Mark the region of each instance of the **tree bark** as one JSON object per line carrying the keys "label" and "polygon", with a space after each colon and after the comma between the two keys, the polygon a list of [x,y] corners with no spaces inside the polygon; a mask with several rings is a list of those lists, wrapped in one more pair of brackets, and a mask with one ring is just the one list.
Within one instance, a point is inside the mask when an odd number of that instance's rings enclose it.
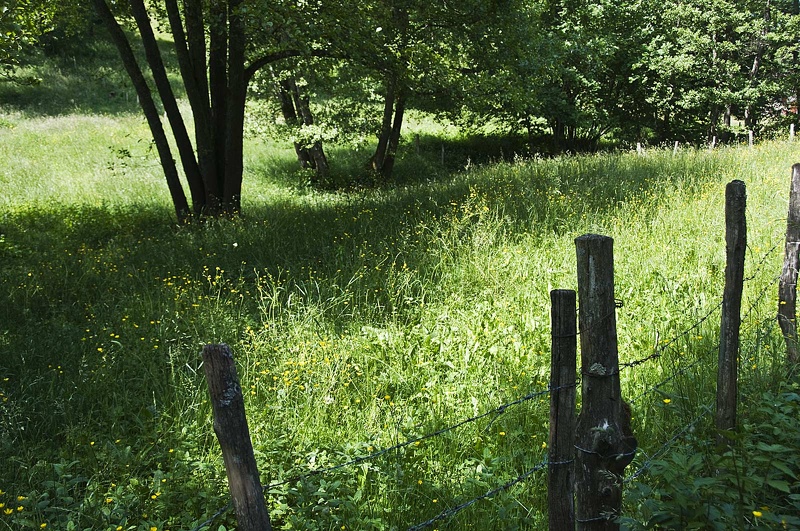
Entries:
{"label": "tree bark", "polygon": [[[295,103],[292,79],[279,80],[278,87],[278,94],[281,106],[282,114],[287,125],[292,128],[299,126],[299,122]],[[313,168],[313,161],[307,149],[300,142],[294,142],[295,151],[299,164],[302,169]]]}
{"label": "tree bark", "polygon": [[107,28],[118,51],[136,92],[143,111],[154,139],[178,220],[182,222],[188,218],[190,211],[186,196],[180,182],[177,170],[159,114],[149,88],[125,34],[120,27],[105,0],[93,0],[96,12]]}
{"label": "tree bark", "polygon": [[169,81],[143,0],[130,0],[129,3],[141,37],[147,61],[149,65],[161,100],[171,127],[192,198],[192,209],[195,214],[201,214],[205,197],[204,186],[191,141]]}
{"label": "tree bark", "polygon": [[245,105],[247,92],[247,82],[245,76],[245,55],[246,41],[244,20],[239,10],[244,0],[230,0],[228,7],[228,17],[229,23],[228,30],[228,107],[226,112],[225,129],[225,174],[223,186],[223,211],[228,214],[234,214],[239,212],[241,208],[241,192],[243,173],[243,144]]}

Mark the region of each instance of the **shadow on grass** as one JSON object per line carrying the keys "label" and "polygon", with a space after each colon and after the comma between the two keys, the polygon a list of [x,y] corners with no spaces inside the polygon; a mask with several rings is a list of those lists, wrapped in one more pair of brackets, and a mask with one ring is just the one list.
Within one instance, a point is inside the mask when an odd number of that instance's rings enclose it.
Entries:
{"label": "shadow on grass", "polygon": [[[137,96],[116,49],[103,31],[98,30],[96,34],[81,42],[66,42],[50,49],[38,50],[30,55],[17,72],[17,78],[35,78],[41,81],[34,83],[21,83],[8,82],[0,83],[0,108],[30,116],[57,116],[73,114],[112,114],[141,112]],[[178,77],[177,59],[171,42],[159,39],[159,47],[177,97],[181,98],[184,94],[183,86]],[[140,66],[148,79],[150,75],[141,46],[134,47]]]}
{"label": "shadow on grass", "polygon": [[[612,156],[536,161],[490,166],[431,181],[410,176],[406,185],[349,194],[310,192],[262,205],[245,204],[245,216],[232,220],[213,220],[201,225],[176,227],[169,208],[133,204],[115,209],[84,206],[24,208],[4,213],[0,225],[0,293],[6,303],[0,311],[0,372],[8,378],[0,386],[10,400],[0,405],[7,421],[0,423],[0,435],[8,443],[3,454],[27,442],[65,438],[73,426],[91,426],[90,432],[153,430],[155,424],[141,420],[180,409],[182,389],[204,389],[197,353],[204,341],[241,341],[250,325],[255,329],[286,318],[299,308],[319,308],[313,319],[335,333],[370,323],[399,322],[412,325],[419,319],[420,301],[434,293],[452,257],[472,248],[477,230],[495,230],[505,243],[532,234],[567,234],[581,229],[588,212],[596,216],[655,195],[672,178],[674,186],[701,186],[716,174],[706,168],[687,177],[686,162]],[[398,166],[401,175],[416,168],[413,154]],[[275,185],[267,166],[254,180]]]}

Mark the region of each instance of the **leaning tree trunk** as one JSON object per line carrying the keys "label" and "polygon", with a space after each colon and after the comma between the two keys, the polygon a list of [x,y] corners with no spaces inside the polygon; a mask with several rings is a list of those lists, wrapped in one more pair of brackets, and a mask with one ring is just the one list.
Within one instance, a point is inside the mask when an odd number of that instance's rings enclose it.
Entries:
{"label": "leaning tree trunk", "polygon": [[142,39],[147,61],[149,65],[161,100],[171,127],[192,198],[192,209],[195,214],[201,214],[205,197],[203,181],[190,138],[168,79],[167,74],[143,0],[130,0],[131,9]]}
{"label": "leaning tree trunk", "polygon": [[[308,152],[313,162],[313,166],[315,170],[316,182],[324,182],[328,175],[329,171],[329,165],[323,149],[322,142],[316,139],[308,150]],[[314,124],[313,115],[311,111],[309,97],[306,95],[301,95],[296,83],[293,83],[295,103],[300,112],[304,126],[310,126]]]}
{"label": "leaning tree trunk", "polygon": [[394,118],[387,149],[381,171],[381,175],[384,181],[388,181],[392,175],[400,140],[405,108],[405,91],[400,91],[397,97],[395,108]]}
{"label": "leaning tree trunk", "polygon": [[[293,84],[291,80],[288,79],[279,81],[279,87],[278,94],[281,106],[281,111],[285,122],[291,128],[299,127],[299,122],[292,89]],[[313,168],[313,161],[307,149],[299,142],[294,141],[295,152],[299,163],[302,169]]]}
{"label": "leaning tree trunk", "polygon": [[390,180],[392,174],[400,139],[405,108],[406,90],[397,87],[397,81],[393,79],[387,82],[387,89],[385,97],[384,111],[376,150],[371,160],[371,166],[373,170],[384,181]]}
{"label": "leaning tree trunk", "polygon": [[107,28],[115,45],[119,52],[125,68],[131,80],[151,131],[166,179],[178,220],[182,222],[189,217],[190,211],[186,196],[180,182],[175,162],[170,149],[169,143],[149,88],[128,41],[105,0],[93,0],[96,12]]}

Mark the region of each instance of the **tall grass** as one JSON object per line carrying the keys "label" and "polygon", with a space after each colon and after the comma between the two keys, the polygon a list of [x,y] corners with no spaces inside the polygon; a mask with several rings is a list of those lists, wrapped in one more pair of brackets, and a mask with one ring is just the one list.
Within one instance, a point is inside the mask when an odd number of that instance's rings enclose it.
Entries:
{"label": "tall grass", "polygon": [[[800,157],[798,145],[776,142],[748,149],[653,151],[642,157],[626,153],[506,162],[476,167],[454,174],[413,175],[418,156],[408,153],[400,166],[406,185],[350,193],[314,192],[299,185],[287,147],[250,139],[242,218],[177,227],[143,121],[135,114],[28,117],[15,111],[3,115],[0,133],[0,245],[3,306],[0,310],[0,492],[0,529],[48,524],[48,528],[181,529],[197,524],[225,504],[224,473],[213,433],[198,351],[205,342],[229,342],[237,356],[257,458],[267,484],[343,462],[447,426],[546,387],[549,363],[549,289],[576,287],[574,237],[590,231],[614,237],[621,361],[637,360],[668,344],[661,358],[623,372],[623,389],[634,401],[636,430],[645,457],[681,427],[713,396],[715,320],[678,337],[720,302],[724,267],[724,185],[734,177],[748,184],[748,277],[745,308],[755,305],[744,326],[743,385],[764,391],[784,377],[778,334],[770,324],[775,302],[770,285],[780,268],[790,165]],[[543,397],[362,464],[275,487],[268,496],[275,527],[289,529],[398,529],[416,523],[519,475],[546,457],[547,397]],[[546,525],[544,481],[540,474],[441,523],[451,529],[541,528]],[[641,394],[674,373],[679,375],[658,393]],[[231,514],[217,521],[232,526]]]}

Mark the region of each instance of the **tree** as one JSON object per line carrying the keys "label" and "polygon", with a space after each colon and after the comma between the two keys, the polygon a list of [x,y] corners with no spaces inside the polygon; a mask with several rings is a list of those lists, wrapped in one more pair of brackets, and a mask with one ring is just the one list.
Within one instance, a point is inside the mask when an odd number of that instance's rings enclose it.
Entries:
{"label": "tree", "polygon": [[[155,141],[178,218],[183,220],[192,215],[234,214],[240,211],[243,170],[243,144],[245,105],[249,81],[258,70],[280,59],[315,52],[307,48],[289,48],[282,30],[278,31],[265,22],[272,14],[284,16],[288,5],[247,4],[242,0],[185,0],[179,5],[178,0],[164,0],[163,9],[175,46],[181,76],[194,121],[194,145],[181,115],[162,60],[149,13],[142,0],[129,0],[127,5],[141,39],[158,98],[163,107],[172,131],[191,197],[191,209],[181,184],[169,144],[148,85],[120,23],[125,18],[115,15],[106,0],[93,0],[98,14],[108,29],[132,80]],[[272,48],[268,48],[270,36],[274,37]]]}
{"label": "tree", "polygon": [[0,68],[7,79],[11,79],[10,75],[19,63],[20,57],[25,48],[34,45],[42,34],[46,32],[51,26],[54,8],[52,4],[45,1],[35,0],[6,0],[0,10]]}

